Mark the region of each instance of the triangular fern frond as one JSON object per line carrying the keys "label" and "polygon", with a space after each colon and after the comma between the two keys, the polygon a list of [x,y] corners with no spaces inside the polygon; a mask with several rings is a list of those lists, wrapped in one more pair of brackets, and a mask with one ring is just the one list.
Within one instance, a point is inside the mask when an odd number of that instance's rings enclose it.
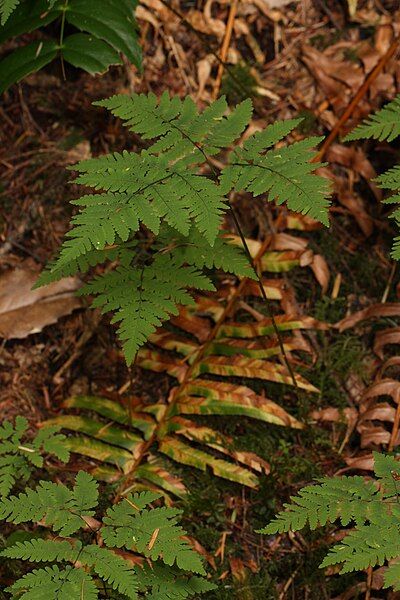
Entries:
{"label": "triangular fern frond", "polygon": [[[39,599],[50,598],[65,600],[93,600],[98,597],[97,580],[102,579],[104,592],[109,596],[109,588],[132,600],[137,600],[139,592],[157,591],[163,587],[171,600],[176,600],[212,589],[201,577],[194,577],[193,573],[205,574],[200,555],[182,538],[187,534],[178,523],[179,511],[166,507],[153,508],[151,504],[160,498],[160,494],[149,491],[128,496],[108,510],[102,522],[90,518],[94,513],[87,508],[96,508],[98,503],[97,486],[93,484],[93,478],[85,472],[79,472],[72,490],[61,484],[42,482],[35,491],[28,489],[25,494],[11,499],[0,507],[0,517],[16,523],[30,521],[35,524],[39,521],[46,526],[52,525],[57,534],[57,539],[32,538],[22,542],[17,542],[0,552],[1,557],[34,563],[45,562],[61,563],[66,562],[71,564],[62,570],[57,564],[27,574],[14,583],[8,590],[15,598]],[[85,543],[69,536],[79,529],[68,521],[67,511],[78,518],[88,530],[83,539],[89,540],[91,535],[92,543]],[[163,569],[161,563],[152,564],[149,560],[158,558],[174,567]],[[47,492],[48,506],[44,506],[43,491]],[[172,584],[176,580],[177,592],[173,591]],[[25,502],[28,508],[22,509],[21,502]],[[140,566],[145,557],[146,561],[144,569]],[[101,538],[101,545],[92,542]],[[137,556],[138,551],[142,553],[142,557]]]}
{"label": "triangular fern frond", "polygon": [[[272,147],[286,136],[300,121],[294,120],[276,124],[251,136],[239,148],[240,138],[251,118],[252,110],[251,100],[246,100],[230,111],[223,96],[200,112],[191,98],[171,98],[164,92],[159,101],[154,94],[125,96],[119,95],[95,104],[107,108],[133,131],[150,141],[141,152],[122,152],[82,161],[73,167],[78,173],[75,183],[91,187],[102,193],[84,196],[73,203],[80,207],[80,212],[74,216],[58,259],[47,269],[39,280],[41,285],[109,261],[113,269],[116,262],[120,263],[115,275],[107,271],[86,288],[101,296],[96,302],[118,312],[114,320],[122,322],[120,330],[128,362],[132,361],[138,349],[161,322],[174,314],[180,299],[166,296],[161,288],[183,274],[190,279],[184,287],[196,287],[196,279],[201,290],[210,289],[200,271],[206,268],[221,268],[240,276],[251,275],[251,269],[232,247],[224,246],[220,232],[223,216],[230,206],[227,196],[231,189],[243,190],[256,194],[267,193],[268,197],[327,223],[327,181],[313,173],[321,165],[310,163],[313,156],[311,149],[319,140],[312,138],[275,151]],[[186,252],[172,250],[170,271],[175,275],[159,277],[159,289],[153,284],[157,260],[136,271],[136,266],[151,262],[160,240],[156,239],[167,225],[177,237],[188,238]],[[219,178],[221,161],[232,145],[237,145],[230,155],[230,163]],[[137,304],[138,288],[150,307],[143,315]],[[127,287],[134,289],[130,310],[127,306]],[[102,293],[110,284],[113,296],[110,302]],[[123,294],[118,304],[114,302],[116,293]],[[193,266],[200,270],[194,278]],[[218,154],[221,160],[213,159]]]}

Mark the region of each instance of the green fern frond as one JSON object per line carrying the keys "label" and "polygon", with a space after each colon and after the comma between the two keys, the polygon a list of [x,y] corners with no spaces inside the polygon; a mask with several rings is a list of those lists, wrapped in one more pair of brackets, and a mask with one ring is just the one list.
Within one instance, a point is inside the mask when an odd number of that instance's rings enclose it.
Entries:
{"label": "green fern frond", "polygon": [[181,573],[176,569],[156,563],[151,566],[144,564],[142,568],[137,570],[138,583],[140,591],[146,594],[147,600],[181,600],[216,589],[216,586],[203,578],[195,576],[189,577],[183,577]]}
{"label": "green fern frond", "polygon": [[0,0],[0,21],[1,25],[5,24],[9,17],[18,5],[20,2],[20,0]]}
{"label": "green fern frond", "polygon": [[57,565],[35,570],[25,575],[7,589],[14,597],[23,600],[48,600],[52,598],[59,600],[97,600],[98,596],[98,590],[96,585],[90,575],[81,569],[70,567],[60,570]]}
{"label": "green fern frond", "polygon": [[350,531],[341,543],[334,546],[329,552],[321,564],[321,568],[338,564],[344,564],[340,572],[345,573],[357,570],[362,570],[368,568],[369,566],[382,565],[388,560],[400,556],[400,527],[392,522],[389,526],[372,524],[358,527],[356,530]]}
{"label": "green fern frond", "polygon": [[[155,599],[159,590],[169,594],[165,597],[175,600],[213,588],[199,577],[193,577],[193,572],[205,574],[200,556],[181,538],[185,533],[178,523],[179,512],[171,508],[153,508],[149,505],[161,495],[146,491],[138,495],[131,495],[108,510],[101,523],[94,529],[89,526],[92,533],[99,531],[102,541],[101,547],[95,543],[85,545],[78,539],[71,539],[70,535],[88,524],[88,518],[94,514],[90,509],[98,506],[97,486],[90,475],[81,471],[77,476],[72,491],[63,485],[42,481],[35,491],[31,490],[3,502],[0,506],[0,517],[14,523],[43,521],[59,533],[56,539],[35,538],[22,542],[18,542],[2,551],[0,557],[31,562],[67,562],[72,564],[61,571],[57,565],[33,571],[15,582],[8,590],[15,597],[35,600],[45,598],[54,598],[65,600],[91,600],[98,597],[98,589],[91,575],[125,597],[136,600],[139,592],[147,592],[150,588]],[[155,571],[147,560],[144,570],[114,550],[123,547],[128,551],[142,552],[146,558],[159,558],[175,567],[168,571],[155,563]],[[176,581],[176,592],[171,585]]]}
{"label": "green fern frond", "polygon": [[358,126],[352,132],[346,136],[345,141],[357,140],[367,138],[373,138],[380,141],[387,140],[388,142],[393,141],[396,137],[400,135],[400,122],[399,118],[400,110],[400,95],[375,114],[370,116],[368,119]]}
{"label": "green fern frond", "polygon": [[[297,497],[292,498],[292,504],[286,506],[287,510],[279,514],[261,533],[273,533],[300,529],[308,523],[312,529],[340,518],[343,525],[348,525],[355,521],[355,528],[350,530],[341,542],[332,547],[320,566],[322,568],[338,564],[342,565],[341,574],[364,569],[400,558],[400,508],[396,478],[398,474],[399,461],[394,457],[374,452],[374,471],[377,482],[372,481],[366,482],[362,477],[340,477],[326,478],[317,485],[303,488]],[[393,587],[400,590],[400,562],[389,567],[385,575],[385,587]]]}
{"label": "green fern frond", "polygon": [[[268,193],[268,197],[327,223],[327,181],[315,175],[314,170],[320,165],[309,162],[313,156],[311,149],[319,140],[315,137],[278,150],[270,149],[300,122],[296,120],[274,124],[264,132],[256,133],[231,153],[231,163],[219,179],[217,163],[211,157],[224,152],[237,143],[250,120],[252,112],[251,100],[246,100],[230,111],[224,98],[217,99],[201,113],[190,98],[182,100],[164,93],[159,101],[154,94],[125,96],[121,95],[96,103],[108,109],[133,131],[150,141],[147,148],[139,152],[121,152],[79,162],[74,168],[78,173],[76,183],[94,188],[102,193],[87,195],[75,202],[81,210],[72,220],[72,229],[67,235],[58,259],[43,273],[38,285],[50,282],[109,260],[120,264],[113,273],[107,272],[88,285],[85,290],[98,296],[94,304],[116,312],[113,322],[122,322],[119,330],[127,360],[131,362],[138,349],[162,322],[176,313],[177,304],[186,303],[189,297],[185,289],[189,287],[210,291],[211,285],[201,271],[206,268],[220,268],[241,276],[252,276],[251,269],[237,250],[225,244],[220,230],[223,216],[229,206],[226,195],[232,188],[245,190],[255,194]],[[163,232],[169,226],[180,247],[172,239],[172,248],[166,248],[169,258],[158,268],[162,261],[157,255]],[[188,238],[182,245],[180,238]]]}
{"label": "green fern frond", "polygon": [[115,590],[133,600],[137,599],[137,579],[136,574],[130,562],[115,554],[109,549],[95,545],[85,546],[79,557],[82,563],[93,568],[94,572],[106,582]]}
{"label": "green fern frond", "polygon": [[75,542],[74,545],[67,541],[46,540],[38,538],[23,542],[19,542],[1,552],[0,555],[11,559],[20,559],[32,562],[59,562],[63,561],[72,562],[79,556],[82,546],[80,542]]}
{"label": "green fern frond", "polygon": [[379,500],[377,488],[371,483],[366,483],[362,477],[343,477],[339,478],[323,478],[318,485],[308,486],[300,490],[299,495],[291,498],[293,504],[285,504],[286,510],[280,513],[268,526],[261,530],[261,533],[274,534],[279,532],[296,531],[302,528],[308,523],[312,530],[329,522],[334,523],[339,517],[343,525],[347,525],[353,520],[357,523],[364,523],[368,516],[373,515],[375,511],[380,515],[381,509],[381,504]]}
{"label": "green fern frond", "polygon": [[392,587],[394,591],[400,591],[400,559],[393,564],[389,565],[384,574],[384,583],[383,587],[385,588]]}
{"label": "green fern frond", "polygon": [[172,262],[170,257],[165,255],[158,255],[150,266],[146,266],[141,269],[131,269],[120,267],[114,271],[95,279],[83,288],[82,293],[95,295],[94,306],[102,307],[103,312],[112,311],[116,312],[111,322],[121,322],[118,332],[123,344],[127,364],[131,363],[138,349],[165,319],[169,319],[170,314],[178,314],[177,305],[182,304],[188,304],[193,301],[186,288],[194,288],[211,291],[215,288],[207,277],[193,267],[183,266],[176,262]]}
{"label": "green fern frond", "polygon": [[37,522],[43,520],[62,536],[68,536],[85,526],[84,517],[91,517],[95,513],[92,509],[97,503],[97,483],[89,474],[81,471],[77,476],[73,490],[69,490],[66,486],[46,481],[41,481],[35,491],[30,489],[16,496],[0,500],[0,518],[16,524],[32,521]]}
{"label": "green fern frond", "polygon": [[205,574],[201,559],[182,538],[187,533],[176,523],[181,511],[171,508],[165,507],[149,509],[143,507],[158,496],[145,493],[129,496],[116,506],[108,510],[103,520],[105,525],[102,531],[105,542],[108,546],[125,547],[129,549],[135,548],[141,553],[153,560],[162,559],[169,567],[175,564],[181,569],[197,573]]}
{"label": "green fern frond", "polygon": [[229,165],[223,170],[220,181],[223,192],[227,193],[232,189],[238,192],[243,191],[249,192],[256,196],[267,193],[270,201],[274,200],[279,204],[286,202],[289,209],[309,216],[329,226],[327,210],[329,206],[329,183],[327,179],[314,174],[315,169],[323,165],[319,163],[310,163],[314,155],[312,148],[320,142],[322,138],[310,138],[295,143],[290,146],[262,153],[266,148],[261,147],[264,140],[270,146],[275,134],[278,140],[285,125],[281,129],[277,125],[268,137],[268,127],[264,134],[254,134],[255,139],[249,138],[243,148],[238,148],[231,152],[229,159]]}

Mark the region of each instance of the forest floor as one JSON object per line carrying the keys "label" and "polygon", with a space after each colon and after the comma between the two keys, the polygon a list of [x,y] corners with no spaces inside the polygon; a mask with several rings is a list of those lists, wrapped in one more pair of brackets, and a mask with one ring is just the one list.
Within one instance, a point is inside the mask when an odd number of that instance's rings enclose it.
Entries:
{"label": "forest floor", "polygon": [[[0,332],[4,337],[0,349],[0,410],[3,419],[22,414],[34,425],[62,412],[62,401],[79,393],[125,400],[132,395],[146,403],[165,400],[174,381],[166,374],[126,367],[109,319],[76,304],[67,290],[54,305],[53,324],[43,327],[43,316],[49,306],[40,301],[7,318],[21,299],[21,281],[40,271],[58,249],[74,209],[68,202],[79,194],[66,167],[83,158],[137,146],[136,138],[91,102],[118,93],[133,91],[190,95],[203,107],[221,92],[233,105],[249,95],[254,100],[254,127],[297,116],[304,117],[297,136],[329,134],[347,106],[400,33],[400,14],[397,1],[359,0],[356,12],[350,15],[346,1],[310,0],[288,3],[278,0],[243,0],[237,4],[232,34],[227,33],[228,16],[235,3],[219,0],[173,2],[174,12],[159,0],[144,0],[138,11],[144,59],[143,75],[127,65],[95,78],[69,69],[64,82],[57,65],[35,74],[5,94],[0,106],[1,131],[0,282]],[[303,333],[311,350],[309,361],[297,360],[300,371],[320,391],[295,393],[288,387],[258,382],[257,392],[271,398],[306,426],[303,430],[275,426],[245,418],[226,417],[198,418],[232,438],[236,448],[256,453],[270,464],[270,473],[262,477],[259,489],[250,490],[189,467],[177,467],[191,494],[177,503],[184,511],[184,526],[203,547],[219,590],[205,597],[209,600],[309,599],[398,598],[380,590],[382,579],[379,569],[372,578],[362,574],[342,576],[317,569],[337,529],[327,528],[319,532],[267,538],[255,533],[302,486],[321,476],[339,473],[369,473],[372,449],[394,449],[400,441],[397,429],[393,431],[394,399],[382,395],[377,385],[383,377],[396,379],[396,365],[383,373],[384,360],[395,355],[399,340],[400,292],[390,250],[393,232],[373,178],[398,160],[397,146],[371,143],[344,144],[340,140],[356,123],[400,92],[400,67],[396,53],[382,68],[326,152],[324,174],[331,179],[334,191],[330,229],[318,228],[305,221],[297,230],[289,229],[286,208],[269,205],[263,198],[250,201],[246,195],[235,198],[235,206],[247,238],[270,242],[271,249],[296,252],[299,265],[286,273],[268,273],[268,278],[284,279],[299,314],[331,325],[328,329]],[[227,34],[229,43],[227,58],[231,71],[219,77],[217,55]],[[249,308],[266,316],[266,307],[257,299]],[[368,312],[339,326],[334,325],[365,308]],[[76,471],[86,460],[76,457],[67,468]],[[366,391],[375,384],[375,391],[366,402]],[[244,378],[231,378],[238,384],[247,384]],[[18,273],[11,283],[9,273]]]}

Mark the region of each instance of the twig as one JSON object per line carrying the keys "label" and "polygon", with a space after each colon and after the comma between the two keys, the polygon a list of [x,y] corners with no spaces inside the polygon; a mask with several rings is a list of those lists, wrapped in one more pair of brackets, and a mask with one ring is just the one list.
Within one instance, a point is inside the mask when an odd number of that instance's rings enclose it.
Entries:
{"label": "twig", "polygon": [[394,261],[392,267],[384,292],[382,296],[381,303],[386,303],[389,293],[390,289],[395,273],[397,265],[397,261]]}
{"label": "twig", "polygon": [[388,446],[388,452],[392,452],[394,448],[398,436],[400,421],[400,391],[398,388],[395,399],[397,403],[396,411],[390,439]]}
{"label": "twig", "polygon": [[218,70],[213,93],[215,99],[217,98],[219,93],[220,88],[224,69],[224,64],[226,60],[232,35],[233,27],[238,5],[238,0],[234,0],[231,4],[225,33],[220,53],[220,57],[221,61],[218,66]]}
{"label": "twig", "polygon": [[397,51],[400,41],[400,36],[397,36],[385,54],[381,58],[374,68],[370,72],[367,77],[338,121],[328,136],[325,140],[316,156],[314,157],[312,162],[319,162],[324,156],[326,152],[338,135],[343,126],[350,117],[360,101],[388,62]]}
{"label": "twig", "polygon": [[373,571],[372,566],[369,566],[367,570],[367,578],[366,589],[365,600],[370,600],[371,596],[371,591],[372,581]]}
{"label": "twig", "polygon": [[[180,20],[189,30],[193,32],[200,41],[208,53],[214,56],[219,64],[224,68],[231,78],[234,83],[241,92],[245,94],[245,98],[248,96],[248,92],[245,87],[235,73],[230,67],[230,65],[226,64],[221,58],[219,54],[212,48],[205,37],[205,35],[197,30],[181,13],[172,6],[165,0],[160,0],[161,3],[168,8],[171,12],[177,16]],[[257,113],[257,109],[255,106],[255,110]]]}

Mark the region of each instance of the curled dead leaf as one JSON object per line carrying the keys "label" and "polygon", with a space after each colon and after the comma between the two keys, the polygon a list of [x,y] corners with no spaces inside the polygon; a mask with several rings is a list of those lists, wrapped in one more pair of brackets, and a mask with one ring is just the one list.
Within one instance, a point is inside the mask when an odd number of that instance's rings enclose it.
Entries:
{"label": "curled dead leaf", "polygon": [[0,337],[7,339],[20,339],[41,331],[45,326],[57,322],[60,318],[69,314],[74,310],[82,306],[82,301],[73,294],[80,286],[80,279],[69,277],[35,290],[31,289],[38,278],[38,271],[25,264],[18,268],[6,272],[0,276]]}
{"label": "curled dead leaf", "polygon": [[400,303],[377,303],[348,316],[343,319],[334,325],[340,332],[353,327],[360,322],[367,319],[374,318],[400,316]]}

